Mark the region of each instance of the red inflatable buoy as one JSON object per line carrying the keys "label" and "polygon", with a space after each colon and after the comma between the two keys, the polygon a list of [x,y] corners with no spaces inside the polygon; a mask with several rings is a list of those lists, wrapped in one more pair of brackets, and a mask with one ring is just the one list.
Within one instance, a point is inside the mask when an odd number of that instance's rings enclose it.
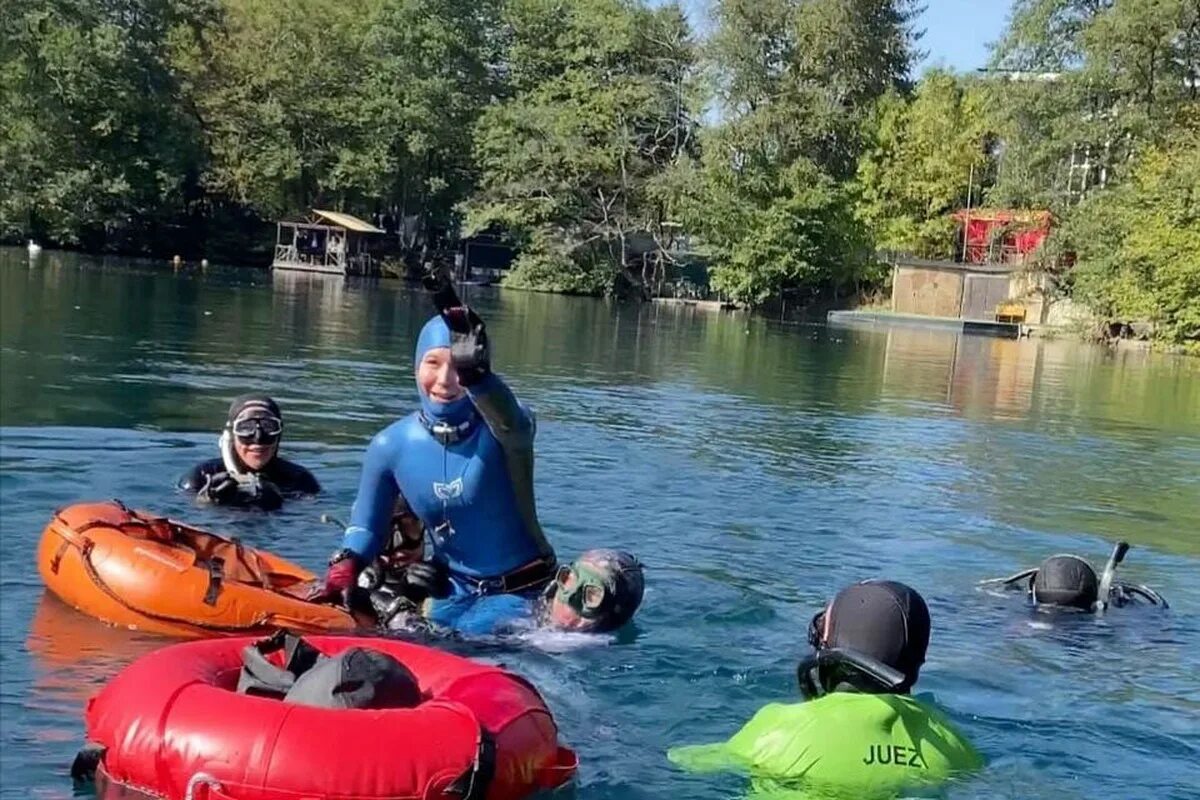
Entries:
{"label": "red inflatable buoy", "polygon": [[254,638],[215,639],[171,646],[149,654],[125,669],[88,703],[86,715],[87,738],[102,754],[95,774],[99,799],[154,797],[176,800],[378,800],[462,798],[517,800],[535,791],[558,787],[572,778],[578,765],[574,752],[558,744],[556,725],[542,698],[528,682],[506,671],[418,645],[386,639],[316,636],[305,639],[327,656],[355,646],[379,650],[397,659],[417,677],[424,700],[416,708],[338,710],[312,707],[235,693],[244,649]]}

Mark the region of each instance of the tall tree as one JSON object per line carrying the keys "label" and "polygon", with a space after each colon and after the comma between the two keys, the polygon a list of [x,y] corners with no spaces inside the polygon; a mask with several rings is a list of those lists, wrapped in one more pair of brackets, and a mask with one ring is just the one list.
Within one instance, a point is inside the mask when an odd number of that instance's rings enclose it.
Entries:
{"label": "tall tree", "polygon": [[779,294],[838,289],[869,274],[865,231],[851,212],[850,199],[842,183],[852,175],[863,145],[862,124],[877,98],[905,87],[916,38],[910,27],[915,5],[899,0],[719,0],[708,58],[722,120],[702,136],[703,159],[696,169],[681,170],[679,211],[713,265],[713,285],[741,301],[758,305]]}
{"label": "tall tree", "polygon": [[1078,295],[1107,319],[1148,320],[1156,323],[1156,335],[1167,342],[1187,343],[1200,354],[1200,145],[1200,106],[1183,113],[1165,141],[1139,154],[1128,181],[1105,192],[1095,194],[1074,211],[1060,236],[1078,255],[1079,263],[1073,276]]}
{"label": "tall tree", "polygon": [[[861,218],[869,226],[879,247],[910,252],[926,257],[944,258],[953,256],[953,221],[949,215],[965,206],[974,187],[982,187],[988,165],[989,126],[985,94],[979,87],[945,72],[935,71],[927,74],[918,84],[911,100],[895,92],[881,98],[867,127],[868,149],[859,161],[856,181],[859,194],[858,210]],[[979,202],[979,189],[975,188],[972,199]]]}
{"label": "tall tree", "polygon": [[177,43],[176,60],[186,77],[196,116],[202,121],[211,158],[206,178],[211,188],[251,207],[267,218],[316,204],[342,205],[365,194],[376,195],[383,189],[389,165],[386,160],[388,142],[378,139],[362,85],[367,63],[361,44],[375,0],[350,0],[332,5],[318,0],[225,0],[221,26]]}
{"label": "tall tree", "polygon": [[198,122],[186,112],[177,75],[170,62],[171,40],[182,32],[208,29],[216,18],[215,4],[209,0],[65,0],[52,4],[12,0],[0,19],[0,229],[9,235],[22,230],[60,242],[92,246],[143,246],[162,234],[161,226],[179,221],[199,194],[198,174],[202,151]]}
{"label": "tall tree", "polygon": [[753,306],[797,293],[810,297],[823,289],[849,287],[865,276],[872,263],[864,229],[855,218],[849,193],[809,160],[802,157],[771,171],[729,158],[728,150],[710,139],[699,168],[687,168],[689,180],[685,180],[676,207],[678,215],[711,264],[710,279],[713,287],[733,300]]}
{"label": "tall tree", "polygon": [[611,291],[636,253],[644,252],[661,235],[665,219],[655,183],[668,166],[691,146],[694,126],[685,100],[685,85],[694,61],[688,26],[680,8],[670,4],[652,10],[632,0],[512,0],[505,6],[503,69],[510,79],[511,96],[484,112],[477,131],[475,153],[481,173],[480,188],[466,206],[468,233],[497,227],[513,236],[522,249],[510,282],[542,288],[586,292]]}
{"label": "tall tree", "polygon": [[993,61],[995,68],[1010,72],[1012,80],[994,83],[992,105],[997,111],[996,126],[1007,143],[996,192],[1004,201],[1044,204],[1061,209],[1082,197],[1087,191],[1121,179],[1123,171],[1143,143],[1154,142],[1169,131],[1180,105],[1200,100],[1200,5],[1193,0],[1154,0],[1150,2],[1115,2],[1111,0],[1020,0],[1014,7],[1011,26],[997,47]]}
{"label": "tall tree", "polygon": [[860,146],[859,123],[869,111],[872,101],[887,92],[905,88],[917,37],[911,26],[918,7],[908,0],[718,0],[715,9],[716,26],[708,49],[709,63],[718,87],[718,101],[725,120],[743,129],[748,157],[787,163],[798,155],[808,157],[837,179],[851,176]]}
{"label": "tall tree", "polygon": [[493,21],[495,4],[462,0],[354,0],[333,4],[318,0],[227,0],[221,28],[178,45],[175,57],[186,75],[197,116],[202,119],[212,157],[207,176],[210,186],[268,217],[324,204],[362,211],[393,205],[400,211],[448,223],[454,206],[471,189],[473,174],[469,144],[472,125],[493,92],[494,79],[486,67],[491,51],[484,32]]}

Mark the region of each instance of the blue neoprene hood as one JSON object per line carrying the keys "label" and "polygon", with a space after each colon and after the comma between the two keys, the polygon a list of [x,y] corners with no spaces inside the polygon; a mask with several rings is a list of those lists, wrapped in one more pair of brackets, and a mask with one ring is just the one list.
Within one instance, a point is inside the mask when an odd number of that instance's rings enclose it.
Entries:
{"label": "blue neoprene hood", "polygon": [[[433,401],[421,388],[418,381],[418,390],[423,411],[429,419],[454,425],[462,423],[470,416],[473,408],[470,398],[465,395],[450,403],[441,403]],[[431,350],[437,348],[449,348],[451,344],[451,333],[441,315],[435,315],[426,322],[419,335],[414,356],[414,377],[425,355]]]}

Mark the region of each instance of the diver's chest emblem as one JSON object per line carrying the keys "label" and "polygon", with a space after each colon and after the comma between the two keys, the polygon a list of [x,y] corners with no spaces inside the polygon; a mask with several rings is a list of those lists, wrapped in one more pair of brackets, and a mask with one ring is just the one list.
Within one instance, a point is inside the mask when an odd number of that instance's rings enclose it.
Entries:
{"label": "diver's chest emblem", "polygon": [[435,496],[439,499],[445,501],[456,499],[462,496],[463,492],[463,479],[460,477],[448,483],[433,482],[433,489]]}

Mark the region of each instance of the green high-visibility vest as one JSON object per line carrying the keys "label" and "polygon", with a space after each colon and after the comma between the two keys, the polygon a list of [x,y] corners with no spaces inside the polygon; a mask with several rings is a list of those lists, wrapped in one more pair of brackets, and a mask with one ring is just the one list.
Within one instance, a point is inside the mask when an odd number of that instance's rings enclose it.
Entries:
{"label": "green high-visibility vest", "polygon": [[935,786],[953,776],[982,768],[983,758],[938,709],[911,696],[836,692],[802,704],[767,704],[727,742],[671,748],[667,756],[673,763],[693,771],[736,770],[750,775],[758,792],[772,794],[779,790],[804,790],[800,796],[892,797]]}

